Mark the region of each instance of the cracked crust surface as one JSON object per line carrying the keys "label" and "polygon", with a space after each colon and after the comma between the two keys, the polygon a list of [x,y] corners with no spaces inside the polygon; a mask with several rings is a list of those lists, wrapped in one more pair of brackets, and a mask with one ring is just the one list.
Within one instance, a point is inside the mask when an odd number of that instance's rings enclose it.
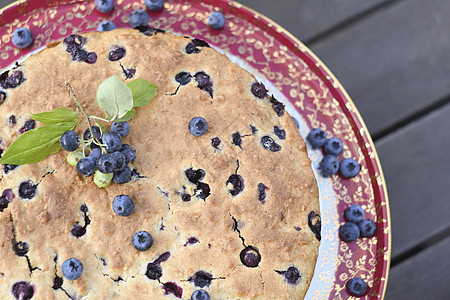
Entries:
{"label": "cracked crust surface", "polygon": [[[126,82],[140,77],[158,85],[157,95],[148,106],[136,109],[136,116],[130,121],[131,131],[123,140],[137,151],[133,166],[143,177],[123,185],[114,184],[104,189],[97,188],[92,179],[81,176],[65,160],[67,152],[61,151],[36,164],[19,166],[5,174],[3,166],[0,171],[0,192],[11,188],[16,197],[0,215],[0,299],[14,299],[11,288],[15,282],[26,281],[34,287],[34,299],[141,299],[149,294],[154,299],[176,299],[173,294],[165,294],[163,283],[173,282],[182,288],[182,298],[187,299],[197,289],[192,278],[197,271],[204,271],[212,275],[211,285],[204,287],[213,299],[300,299],[304,297],[312,277],[318,253],[319,242],[308,226],[308,215],[313,211],[319,213],[318,189],[306,151],[306,145],[287,112],[279,117],[268,96],[261,100],[251,93],[251,87],[255,80],[251,75],[211,48],[199,47],[200,53],[186,54],[185,46],[192,40],[168,34],[144,35],[134,30],[119,29],[111,32],[82,34],[87,38],[84,48],[98,55],[94,64],[73,61],[64,44],[56,44],[29,58],[17,69],[22,71],[26,80],[15,89],[6,89],[7,99],[0,106],[0,148],[5,149],[19,136],[19,129],[32,113],[51,110],[57,107],[76,108],[64,85],[67,80],[89,114],[101,116],[95,100],[98,84],[115,73]],[[61,278],[61,263],[72,256],[79,259],[85,268],[82,276],[76,281],[63,280],[61,287],[55,289],[55,278]],[[187,84],[179,86],[174,75],[184,71],[193,75],[203,70],[213,82],[213,99],[210,93],[197,87],[198,83],[194,78]],[[135,212],[128,217],[119,217],[112,211],[112,200],[119,194],[127,194],[135,201]],[[131,237],[139,230],[149,231],[155,240],[153,246],[147,252],[137,252],[131,245]],[[250,268],[241,263],[240,253],[247,246],[256,247],[261,257],[258,267]],[[210,194],[202,200],[200,186],[189,181],[185,173],[188,168],[204,170],[205,176],[199,181],[209,186]],[[208,123],[208,130],[202,137],[195,137],[188,132],[187,125],[192,117],[204,117]],[[146,277],[147,266],[165,252],[170,252],[170,257],[160,264],[162,276],[158,281]],[[28,179],[37,184],[36,195],[31,199],[20,199],[18,186]],[[296,284],[289,284],[281,273],[290,267],[296,267],[301,276]],[[125,48],[127,54],[119,61],[108,61],[108,52],[116,45]],[[229,191],[236,187],[226,181],[234,174],[239,174],[243,180],[240,192],[233,196]],[[274,152],[264,148],[261,139],[269,135],[282,149]],[[13,242],[27,242],[29,250],[25,256],[17,256],[13,250]],[[90,221],[83,236],[77,238],[70,233],[74,225],[85,226],[86,218]],[[137,69],[134,77],[127,80],[122,68]],[[81,117],[76,131],[80,136],[88,125]],[[285,139],[280,139],[274,132],[274,125],[285,130]],[[237,147],[232,137],[235,132],[240,132],[241,142]],[[266,187],[264,201],[260,201],[260,183]],[[182,194],[190,194],[191,201],[182,201]],[[15,115],[17,124],[11,125],[9,115]],[[88,209],[86,215],[79,209],[84,203]],[[186,243],[193,236],[198,242]]]}

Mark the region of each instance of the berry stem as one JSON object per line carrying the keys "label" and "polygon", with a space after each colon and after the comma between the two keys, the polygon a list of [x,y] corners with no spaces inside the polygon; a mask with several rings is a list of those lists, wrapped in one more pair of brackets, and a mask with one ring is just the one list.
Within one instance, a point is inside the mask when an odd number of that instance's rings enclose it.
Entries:
{"label": "berry stem", "polygon": [[93,141],[99,144],[101,144],[100,143],[95,136],[92,128],[89,116],[84,109],[74,93],[72,88],[69,82],[66,82],[66,86],[69,91],[70,94],[74,100],[77,106],[81,111],[85,117],[86,118]]}
{"label": "berry stem", "polygon": [[99,117],[94,116],[90,116],[90,118],[99,120],[110,123],[111,122],[114,120],[109,120]]}

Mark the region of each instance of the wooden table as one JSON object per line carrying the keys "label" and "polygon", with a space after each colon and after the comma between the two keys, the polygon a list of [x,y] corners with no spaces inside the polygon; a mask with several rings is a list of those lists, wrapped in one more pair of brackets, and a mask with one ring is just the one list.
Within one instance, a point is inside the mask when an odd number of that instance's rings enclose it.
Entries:
{"label": "wooden table", "polygon": [[[284,27],[311,48],[335,74],[349,93],[363,117],[375,142],[385,175],[389,193],[392,223],[392,261],[386,299],[406,300],[423,299],[450,299],[450,135],[450,28],[450,1],[444,0],[239,0],[244,4],[267,16]],[[12,0],[0,0],[2,8]]]}

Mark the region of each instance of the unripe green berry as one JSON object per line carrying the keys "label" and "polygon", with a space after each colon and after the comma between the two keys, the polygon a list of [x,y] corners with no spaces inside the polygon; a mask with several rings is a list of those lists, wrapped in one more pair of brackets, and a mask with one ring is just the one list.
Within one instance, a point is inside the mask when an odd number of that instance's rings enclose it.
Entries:
{"label": "unripe green berry", "polygon": [[67,156],[67,161],[70,165],[75,167],[77,164],[79,160],[83,158],[83,153],[81,151],[77,150],[73,152],[69,152]]}
{"label": "unripe green berry", "polygon": [[104,174],[97,170],[95,173],[94,177],[94,181],[97,186],[101,188],[103,188],[109,186],[111,182],[113,177],[113,173]]}

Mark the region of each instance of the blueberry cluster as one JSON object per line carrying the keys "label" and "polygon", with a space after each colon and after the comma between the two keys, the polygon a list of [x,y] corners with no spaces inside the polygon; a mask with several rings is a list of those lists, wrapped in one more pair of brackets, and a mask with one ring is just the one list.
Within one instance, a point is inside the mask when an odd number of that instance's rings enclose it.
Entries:
{"label": "blueberry cluster", "polygon": [[368,219],[364,219],[364,211],[360,205],[354,204],[348,207],[345,211],[344,215],[348,221],[341,226],[340,231],[340,235],[341,239],[347,242],[351,242],[354,241],[360,237],[372,237],[375,233],[376,229],[376,225],[372,220]]}
{"label": "blueberry cluster", "polygon": [[80,62],[82,61],[91,64],[95,63],[97,60],[97,54],[94,52],[89,52],[82,48],[86,42],[86,38],[76,34],[72,34],[64,39],[63,43],[67,46],[66,51],[71,54],[72,60]]}
{"label": "blueberry cluster", "polygon": [[343,146],[342,141],[338,138],[334,137],[327,139],[326,134],[324,131],[318,128],[314,128],[316,129],[311,130],[307,137],[307,140],[314,150],[315,149],[323,147],[326,154],[320,163],[319,168],[321,172],[324,177],[329,177],[335,174],[339,171],[343,176],[347,178],[352,178],[359,174],[360,169],[360,165],[355,159],[351,158],[346,158],[339,162],[338,157],[343,151]]}
{"label": "blueberry cluster", "polygon": [[98,126],[92,126],[93,137],[89,128],[84,132],[82,141],[75,132],[70,130],[65,132],[60,139],[60,144],[62,148],[70,152],[67,157],[67,160],[70,165],[75,166],[80,174],[88,177],[94,175],[94,182],[100,187],[108,187],[112,181],[118,184],[128,183],[131,179],[132,171],[127,164],[134,161],[136,157],[135,152],[130,145],[122,143],[122,138],[128,134],[130,129],[129,122],[114,122],[111,127],[111,131],[102,132]]}

